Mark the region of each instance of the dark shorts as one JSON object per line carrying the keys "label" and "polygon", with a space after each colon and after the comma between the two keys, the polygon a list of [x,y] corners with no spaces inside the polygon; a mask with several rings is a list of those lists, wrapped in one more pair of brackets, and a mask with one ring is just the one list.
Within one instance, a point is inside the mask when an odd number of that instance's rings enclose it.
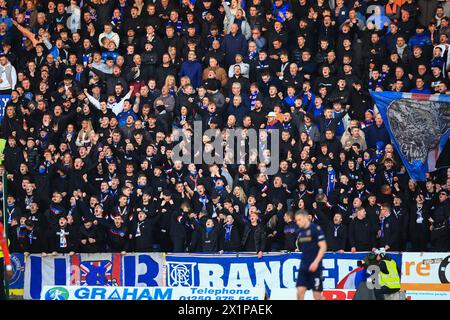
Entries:
{"label": "dark shorts", "polygon": [[309,272],[308,269],[302,268],[300,268],[298,274],[297,280],[296,287],[305,287],[309,290],[311,290],[321,292],[323,291],[322,270],[322,268],[317,268],[319,269],[314,272]]}

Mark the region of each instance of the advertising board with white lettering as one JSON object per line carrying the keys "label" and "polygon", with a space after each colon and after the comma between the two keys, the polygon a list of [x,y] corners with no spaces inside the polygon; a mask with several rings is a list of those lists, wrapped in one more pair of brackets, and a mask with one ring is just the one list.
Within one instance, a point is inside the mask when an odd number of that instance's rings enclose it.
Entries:
{"label": "advertising board with white lettering", "polygon": [[406,298],[409,300],[450,300],[450,291],[419,291],[409,290],[411,291],[406,291]]}
{"label": "advertising board with white lettering", "polygon": [[[281,288],[291,288],[295,287],[299,265],[301,260],[301,253],[280,253],[266,254],[259,260],[255,254],[237,254],[166,254],[166,280],[169,287],[189,286],[210,287],[265,287],[269,295],[272,289]],[[342,254],[332,253],[326,253],[323,262],[323,284],[325,289],[356,289],[354,273],[358,268],[357,262],[365,257],[368,253],[346,253]],[[401,254],[390,254],[400,268],[401,262]]]}
{"label": "advertising board with white lettering", "polygon": [[407,252],[402,254],[402,270],[401,285],[403,290],[412,291],[445,291],[450,292],[450,253],[435,252],[423,253],[411,253]]}
{"label": "advertising board with white lettering", "polygon": [[175,288],[163,287],[138,287],[86,286],[82,287],[76,286],[45,286],[42,291],[41,300],[137,300],[187,300],[191,301],[196,300],[263,300],[265,292],[263,288],[223,288],[179,287]]}

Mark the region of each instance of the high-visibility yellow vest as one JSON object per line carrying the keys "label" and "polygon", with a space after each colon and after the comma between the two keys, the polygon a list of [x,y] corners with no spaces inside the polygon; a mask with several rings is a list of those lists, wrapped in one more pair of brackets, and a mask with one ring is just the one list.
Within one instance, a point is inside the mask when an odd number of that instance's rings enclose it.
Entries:
{"label": "high-visibility yellow vest", "polygon": [[394,260],[384,260],[385,263],[388,270],[388,273],[384,273],[380,271],[379,276],[379,282],[381,286],[385,286],[391,289],[400,289],[400,277],[398,271],[397,266]]}
{"label": "high-visibility yellow vest", "polygon": [[[0,258],[4,258],[4,256],[3,251],[1,245],[0,247]],[[7,244],[8,242],[8,247],[10,243],[9,239],[8,238]]]}

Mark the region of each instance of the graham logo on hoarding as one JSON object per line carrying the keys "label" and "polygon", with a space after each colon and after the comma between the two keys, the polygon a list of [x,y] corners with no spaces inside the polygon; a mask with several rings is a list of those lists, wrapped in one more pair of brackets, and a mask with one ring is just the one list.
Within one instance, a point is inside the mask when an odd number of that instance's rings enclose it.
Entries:
{"label": "graham logo on hoarding", "polygon": [[45,295],[45,300],[68,300],[69,296],[69,294],[68,290],[62,287],[56,287],[48,290]]}

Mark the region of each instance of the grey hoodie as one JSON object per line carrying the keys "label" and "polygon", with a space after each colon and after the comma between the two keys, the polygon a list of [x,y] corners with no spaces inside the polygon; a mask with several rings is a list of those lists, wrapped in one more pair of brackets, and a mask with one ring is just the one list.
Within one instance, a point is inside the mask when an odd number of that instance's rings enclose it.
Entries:
{"label": "grey hoodie", "polygon": [[0,86],[0,90],[10,90],[15,89],[15,88],[17,81],[17,75],[16,70],[14,66],[13,67],[9,61],[5,66],[0,66],[0,77],[1,81]]}

